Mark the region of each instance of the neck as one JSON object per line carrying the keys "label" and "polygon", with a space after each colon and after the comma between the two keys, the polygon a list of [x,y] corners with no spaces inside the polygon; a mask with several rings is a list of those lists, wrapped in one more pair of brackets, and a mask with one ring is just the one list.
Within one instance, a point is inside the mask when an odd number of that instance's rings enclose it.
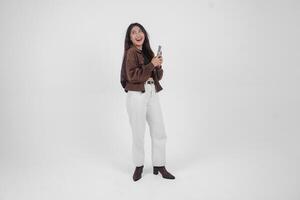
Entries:
{"label": "neck", "polygon": [[135,46],[137,49],[142,50],[142,46]]}

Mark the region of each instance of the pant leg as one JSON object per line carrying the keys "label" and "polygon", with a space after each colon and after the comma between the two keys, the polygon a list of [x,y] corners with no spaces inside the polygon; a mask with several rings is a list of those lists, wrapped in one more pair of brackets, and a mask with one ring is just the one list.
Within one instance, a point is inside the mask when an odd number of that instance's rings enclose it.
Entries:
{"label": "pant leg", "polygon": [[155,86],[151,84],[152,90],[151,95],[148,102],[147,106],[147,110],[146,119],[149,125],[150,133],[151,137],[152,153],[152,162],[153,166],[164,166],[166,163],[166,143],[167,137],[165,129],[161,107],[158,93],[155,92]]}
{"label": "pant leg", "polygon": [[144,153],[145,155],[144,148],[144,139],[146,120],[146,93],[142,93],[137,91],[129,91],[127,92],[126,103],[127,111],[129,118],[130,123],[132,132],[132,156],[133,162],[135,166],[139,166],[144,165]]}

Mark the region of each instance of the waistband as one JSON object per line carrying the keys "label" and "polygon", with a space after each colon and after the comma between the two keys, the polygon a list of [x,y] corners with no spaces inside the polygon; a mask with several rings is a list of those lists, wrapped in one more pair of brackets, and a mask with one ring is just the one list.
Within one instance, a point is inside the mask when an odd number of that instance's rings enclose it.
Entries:
{"label": "waistband", "polygon": [[144,83],[149,84],[154,84],[154,81],[150,80],[148,80]]}
{"label": "waistband", "polygon": [[150,79],[149,77],[145,83],[148,84],[154,84],[154,81],[152,77],[150,77]]}

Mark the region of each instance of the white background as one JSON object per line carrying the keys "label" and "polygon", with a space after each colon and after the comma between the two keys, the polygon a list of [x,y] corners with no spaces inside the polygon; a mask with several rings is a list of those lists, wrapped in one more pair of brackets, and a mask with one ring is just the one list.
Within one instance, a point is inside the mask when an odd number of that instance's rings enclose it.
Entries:
{"label": "white background", "polygon": [[[89,199],[181,199],[280,200],[300,200],[300,152],[299,141],[300,97],[299,93],[300,63],[300,4],[298,0],[264,1],[255,0],[239,1],[235,0],[197,1],[93,1],[81,0],[31,1],[1,0],[0,5],[0,200]],[[132,181],[133,166],[131,158],[131,132],[125,105],[126,94],[121,87],[119,78],[126,30],[131,22],[140,22],[149,33],[151,46],[156,53],[158,43],[162,45],[164,58],[164,76],[161,82],[164,89],[159,92],[168,136],[167,147],[167,169],[176,176],[176,180],[167,180],[152,174],[150,155],[150,137],[147,127],[146,136],[146,160],[143,178],[137,182]]]}

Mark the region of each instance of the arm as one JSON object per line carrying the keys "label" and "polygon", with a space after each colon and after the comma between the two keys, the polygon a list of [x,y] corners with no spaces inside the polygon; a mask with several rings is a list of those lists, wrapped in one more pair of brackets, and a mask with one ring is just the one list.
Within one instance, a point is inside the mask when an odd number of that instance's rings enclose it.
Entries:
{"label": "arm", "polygon": [[137,83],[144,82],[150,77],[152,72],[154,68],[154,66],[151,62],[146,65],[142,65],[140,68],[138,65],[138,59],[136,54],[135,53],[135,52],[129,50],[127,53],[126,64],[125,68],[126,70],[127,77],[129,82],[133,83]]}

